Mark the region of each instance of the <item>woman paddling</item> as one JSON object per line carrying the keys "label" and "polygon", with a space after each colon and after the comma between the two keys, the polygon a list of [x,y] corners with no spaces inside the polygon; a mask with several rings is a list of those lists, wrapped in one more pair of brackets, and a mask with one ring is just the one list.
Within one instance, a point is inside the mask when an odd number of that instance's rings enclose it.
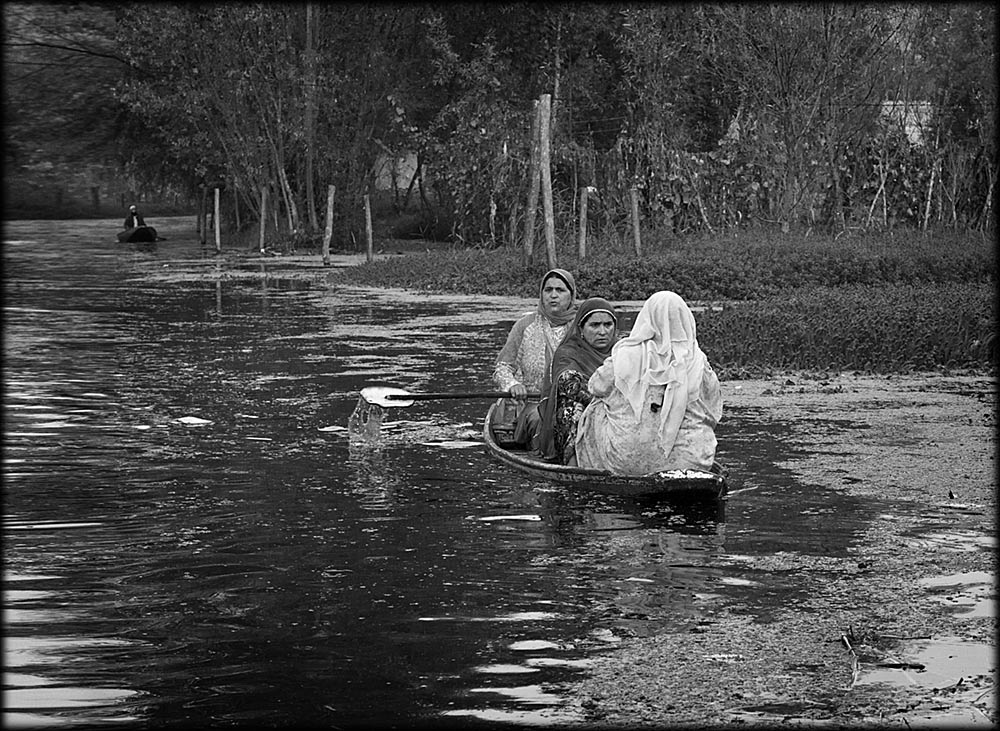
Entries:
{"label": "woman paddling", "polygon": [[542,276],[539,291],[539,302],[535,311],[527,313],[515,322],[495,363],[493,378],[499,389],[511,392],[516,405],[510,418],[514,419],[514,441],[526,447],[537,448],[536,437],[540,420],[537,404],[528,404],[525,399],[529,391],[539,392],[549,370],[553,355],[566,333],[577,311],[575,302],[576,288],[573,274],[563,269],[551,269]]}

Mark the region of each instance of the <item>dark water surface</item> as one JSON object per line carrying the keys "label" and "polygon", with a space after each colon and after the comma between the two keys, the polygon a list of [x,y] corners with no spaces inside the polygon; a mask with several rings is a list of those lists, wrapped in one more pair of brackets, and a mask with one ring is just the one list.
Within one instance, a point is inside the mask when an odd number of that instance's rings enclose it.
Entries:
{"label": "dark water surface", "polygon": [[[538,483],[490,461],[478,435],[487,401],[425,401],[390,413],[377,443],[350,440],[345,428],[362,386],[380,384],[432,391],[490,389],[489,366],[518,310],[487,300],[449,301],[326,287],[273,275],[251,278],[158,221],[164,241],[148,247],[112,243],[116,222],[10,222],[4,225],[4,701],[6,726],[117,722],[118,726],[271,725],[479,725],[568,723],[579,720],[566,702],[589,660],[630,635],[690,630],[722,603],[759,616],[794,601],[794,588],[752,568],[753,557],[778,551],[843,556],[870,511],[839,494],[797,484],[774,464],[783,453],[781,425],[759,424],[754,414],[728,410],[719,429],[720,459],[730,468],[734,493],[721,509],[631,500]],[[218,272],[214,280],[163,276],[185,267]],[[799,520],[787,521],[790,502]],[[835,501],[839,519],[826,516]]]}

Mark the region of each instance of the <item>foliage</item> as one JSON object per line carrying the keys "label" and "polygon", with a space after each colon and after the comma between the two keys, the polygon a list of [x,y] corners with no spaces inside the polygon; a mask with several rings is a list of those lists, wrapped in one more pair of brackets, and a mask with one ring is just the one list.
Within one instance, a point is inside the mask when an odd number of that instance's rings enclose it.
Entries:
{"label": "foliage", "polygon": [[416,137],[426,162],[435,169],[435,185],[451,210],[446,211],[454,222],[453,232],[458,240],[497,242],[497,215],[506,222],[510,211],[515,206],[519,180],[524,177],[525,131],[530,125],[525,114],[512,107],[498,93],[503,85],[501,79],[509,76],[509,65],[500,55],[491,36],[471,47],[472,57],[466,62],[460,61],[441,17],[431,17],[426,22],[435,69],[433,85],[450,89],[449,100],[435,116],[429,130]]}
{"label": "foliage", "polygon": [[125,65],[112,40],[115,18],[112,8],[81,3],[5,3],[3,9],[4,31],[4,115],[5,161],[7,165],[67,164],[72,165],[99,164],[120,130],[124,109],[116,103],[112,90]]}
{"label": "foliage", "polygon": [[[982,367],[996,362],[996,261],[989,241],[971,241],[943,229],[917,239],[881,234],[848,239],[831,237],[811,239],[717,237],[658,252],[640,260],[625,250],[577,265],[565,263],[576,276],[579,298],[600,295],[617,302],[640,302],[656,290],[675,290],[692,304],[717,303],[696,311],[700,344],[722,374],[745,376],[789,369],[895,372],[950,367]],[[513,295],[534,299],[543,267],[513,264],[503,251],[455,249],[415,254],[365,264],[341,272],[340,277],[355,284],[468,294]]]}
{"label": "foliage", "polygon": [[995,360],[995,285],[954,282],[916,285],[855,284],[843,287],[800,288],[750,303],[727,306],[719,313],[709,309],[696,314],[699,343],[721,372],[751,372],[761,369],[857,370],[883,373],[951,367],[982,367]]}
{"label": "foliage", "polygon": [[[5,8],[5,70],[23,71],[25,62],[44,64],[37,79],[16,73],[4,99],[12,120],[8,154],[25,160],[36,134],[94,142],[74,158],[118,157],[123,169],[153,185],[167,180],[190,193],[222,181],[254,219],[262,189],[277,206],[273,220],[288,234],[303,227],[316,234],[328,184],[336,186],[334,221],[339,242],[363,237],[363,196],[372,192],[376,159],[415,151],[423,161],[419,200],[427,219],[448,224],[453,240],[475,246],[514,242],[522,231],[532,105],[541,93],[552,94],[552,177],[558,236],[572,238],[580,187],[596,186],[591,213],[609,233],[628,225],[630,189],[638,188],[643,227],[669,226],[674,234],[729,232],[753,226],[809,227],[821,232],[901,226],[994,230],[997,170],[995,127],[997,89],[995,11],[991,5],[614,4],[286,4],[267,2],[222,4],[121,3],[9,4]],[[926,110],[921,140],[904,137],[885,115],[896,103]],[[57,73],[67,58],[104,59],[92,78],[77,68]],[[50,149],[69,154],[72,143]]]}
{"label": "foliage", "polygon": [[[566,255],[561,264],[574,272],[581,297],[599,295],[618,300],[642,300],[658,289],[670,289],[690,300],[707,301],[754,300],[805,287],[829,287],[853,284],[873,286],[992,282],[996,279],[996,256],[989,242],[938,230],[919,237],[878,234],[852,238],[831,236],[803,238],[736,235],[681,240],[651,250],[641,260],[625,247],[579,262]],[[511,263],[510,252],[455,248],[369,263],[349,271],[351,280],[374,286],[403,287],[435,291],[532,296],[544,268]]]}
{"label": "foliage", "polygon": [[[115,98],[114,87],[126,67],[112,40],[116,10],[107,4],[76,3],[12,2],[3,4],[4,189],[8,216],[12,208],[32,214],[45,210],[45,204],[56,216],[107,212],[97,196],[98,187],[111,188],[118,175],[116,149],[128,112]],[[72,197],[72,191],[85,192],[85,196]]]}

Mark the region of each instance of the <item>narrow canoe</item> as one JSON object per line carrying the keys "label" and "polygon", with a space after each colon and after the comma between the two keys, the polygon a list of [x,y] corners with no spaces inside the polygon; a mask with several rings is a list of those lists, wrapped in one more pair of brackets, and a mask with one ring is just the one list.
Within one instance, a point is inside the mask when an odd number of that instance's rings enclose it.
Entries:
{"label": "narrow canoe", "polygon": [[118,241],[124,243],[156,242],[157,238],[156,229],[150,226],[139,226],[133,229],[128,229],[121,231],[117,234]]}
{"label": "narrow canoe", "polygon": [[676,470],[657,472],[639,476],[615,475],[607,471],[550,463],[532,456],[526,451],[510,444],[511,426],[497,423],[500,401],[490,406],[484,422],[483,437],[488,451],[501,462],[533,477],[564,484],[572,484],[607,493],[631,496],[677,496],[720,499],[724,497],[727,491],[726,478],[717,464],[711,472],[695,470]]}

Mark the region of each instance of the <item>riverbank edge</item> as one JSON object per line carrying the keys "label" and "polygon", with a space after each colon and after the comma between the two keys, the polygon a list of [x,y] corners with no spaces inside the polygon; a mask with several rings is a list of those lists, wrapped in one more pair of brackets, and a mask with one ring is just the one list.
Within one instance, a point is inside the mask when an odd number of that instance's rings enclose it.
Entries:
{"label": "riverbank edge", "polygon": [[[772,728],[822,725],[831,728],[899,728],[996,724],[996,665],[989,674],[958,675],[942,688],[858,682],[859,671],[879,660],[905,659],[909,643],[892,639],[922,637],[989,647],[994,658],[997,627],[994,587],[991,611],[968,617],[923,581],[929,578],[987,573],[996,579],[996,381],[986,375],[863,376],[840,374],[823,379],[786,378],[736,381],[723,384],[727,407],[756,410],[762,421],[776,421],[792,427],[786,466],[805,485],[842,491],[857,498],[889,505],[856,541],[848,558],[809,561],[795,554],[766,557],[755,569],[785,572],[809,598],[763,619],[732,614],[723,606],[711,612],[711,621],[689,633],[623,639],[619,646],[598,658],[572,701],[588,728],[683,727],[727,726]],[[795,520],[796,508],[789,505],[789,520]],[[982,536],[985,542],[963,540]]]}

